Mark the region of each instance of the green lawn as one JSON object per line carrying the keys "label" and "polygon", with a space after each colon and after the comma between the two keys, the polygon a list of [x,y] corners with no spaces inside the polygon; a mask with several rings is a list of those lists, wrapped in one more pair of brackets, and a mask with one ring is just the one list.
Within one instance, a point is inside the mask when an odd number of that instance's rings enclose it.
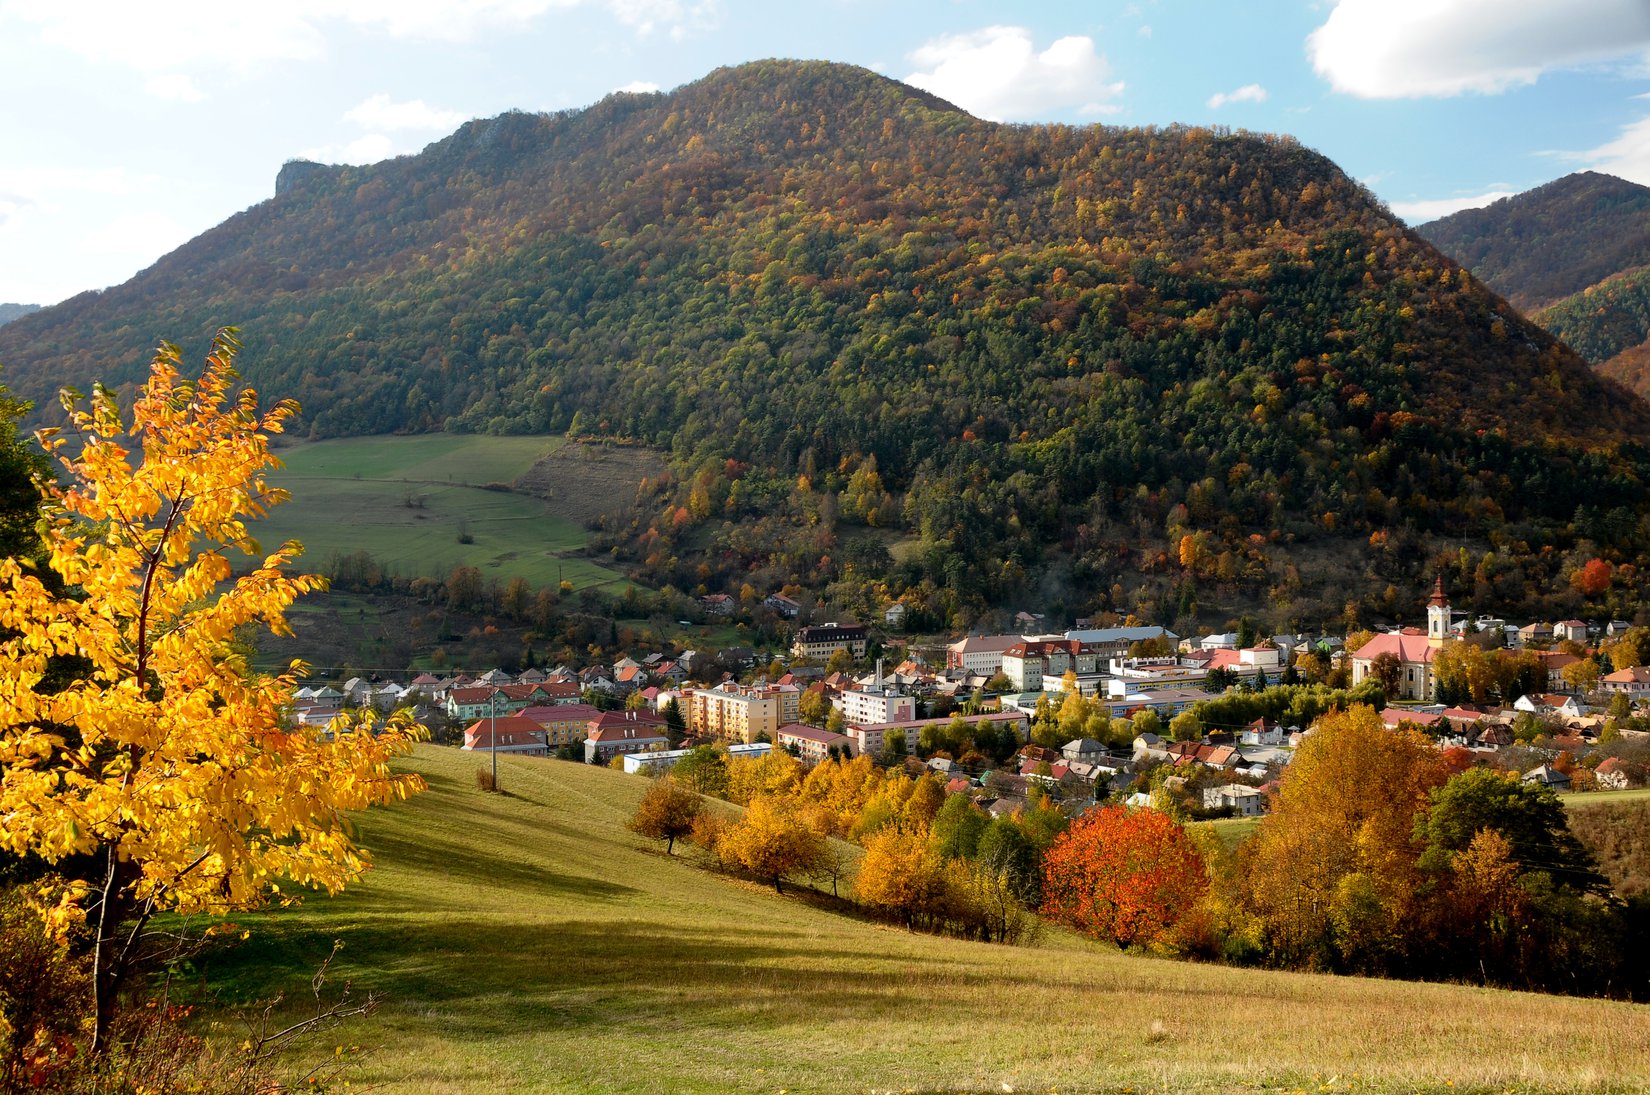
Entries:
{"label": "green lawn", "polygon": [[555,585],[565,578],[576,587],[623,588],[623,576],[589,559],[575,556],[588,544],[587,530],[548,511],[544,502],[526,495],[482,489],[489,483],[509,483],[562,442],[561,437],[503,437],[442,435],[353,438],[299,444],[279,451],[285,467],[272,475],[272,482],[289,490],[291,498],[253,528],[266,549],[291,538],[304,544],[308,567],[324,569],[331,556],[366,550],[395,574],[443,576],[459,564],[479,567],[491,578],[523,577],[536,586]]}
{"label": "green lawn", "polygon": [[1249,818],[1224,818],[1198,823],[1206,826],[1217,834],[1228,849],[1234,848],[1255,832],[1262,820],[1258,816]]}
{"label": "green lawn", "polygon": [[621,827],[646,783],[641,778],[555,761],[501,758],[505,798],[477,792],[473,773],[486,759],[425,745],[409,763],[431,782],[428,794],[360,819],[360,837],[378,864],[366,879],[338,898],[311,897],[302,907],[241,918],[254,940],[208,964],[207,982],[231,998],[287,990],[304,998],[310,973],[337,938],[346,944],[334,972],[389,998],[378,1016],[329,1037],[311,1056],[329,1056],[336,1042],[369,1047],[354,1084],[387,1093],[526,1092],[1000,1092],[1161,1091],[1619,1091],[1650,1091],[1650,1008],[1459,987],[1230,969],[1127,955],[1053,930],[1035,947],[1002,947],[908,934],[697,868]]}

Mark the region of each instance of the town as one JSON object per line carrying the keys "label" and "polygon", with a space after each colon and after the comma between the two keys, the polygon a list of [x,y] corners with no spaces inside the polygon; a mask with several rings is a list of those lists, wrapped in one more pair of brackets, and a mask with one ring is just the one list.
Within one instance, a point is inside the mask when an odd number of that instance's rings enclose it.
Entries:
{"label": "town", "polygon": [[1183,638],[1158,625],[1077,626],[1059,633],[973,634],[934,647],[913,644],[895,666],[865,659],[876,636],[863,624],[830,621],[797,627],[786,658],[760,659],[754,651],[661,651],[604,665],[415,676],[404,683],[360,678],[306,684],[293,695],[294,719],[323,727],[347,707],[409,708],[434,738],[478,754],[561,758],[657,775],[699,749],[755,758],[782,749],[807,765],[867,755],[881,765],[930,771],[999,817],[1024,809],[1032,793],[1050,797],[1071,817],[1106,802],[1167,809],[1184,818],[1251,817],[1264,813],[1279,776],[1312,725],[1297,701],[1302,692],[1377,704],[1385,726],[1423,731],[1460,764],[1492,767],[1560,792],[1642,787],[1650,755],[1650,724],[1640,706],[1650,695],[1650,629],[1623,621],[1513,623],[1454,612],[1439,578],[1428,600],[1426,626],[1344,636],[1230,632]]}

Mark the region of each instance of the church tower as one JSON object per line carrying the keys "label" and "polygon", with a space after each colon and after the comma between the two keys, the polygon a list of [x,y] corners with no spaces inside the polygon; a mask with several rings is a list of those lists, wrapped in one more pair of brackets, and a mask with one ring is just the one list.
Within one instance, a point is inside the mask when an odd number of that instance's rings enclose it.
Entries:
{"label": "church tower", "polygon": [[1427,632],[1429,646],[1441,647],[1450,634],[1451,612],[1449,602],[1444,589],[1442,574],[1437,575],[1434,589],[1427,603]]}

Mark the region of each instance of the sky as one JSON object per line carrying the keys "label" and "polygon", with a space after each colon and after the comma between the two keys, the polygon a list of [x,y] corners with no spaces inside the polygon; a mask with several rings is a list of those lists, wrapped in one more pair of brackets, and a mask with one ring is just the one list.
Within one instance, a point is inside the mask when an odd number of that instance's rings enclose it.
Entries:
{"label": "sky", "polygon": [[979,116],[1004,121],[1120,125],[1202,124],[1289,134],[1330,157],[1413,225],[1578,171],[1596,169],[1650,186],[1650,0],[789,0],[108,0],[0,0],[0,302],[47,304],[125,281],[195,235],[272,196],[276,173],[289,158],[360,164],[415,152],[471,119],[513,110],[550,111],[587,106],[615,90],[670,90],[724,66],[774,56],[850,62],[930,90]]}

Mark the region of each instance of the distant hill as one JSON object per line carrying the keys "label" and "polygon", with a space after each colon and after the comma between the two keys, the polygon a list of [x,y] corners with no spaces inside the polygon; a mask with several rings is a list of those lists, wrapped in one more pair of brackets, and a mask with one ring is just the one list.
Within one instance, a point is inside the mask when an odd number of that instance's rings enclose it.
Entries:
{"label": "distant hill", "polygon": [[672,474],[650,480],[636,523],[606,529],[606,546],[646,580],[688,590],[805,586],[855,615],[903,597],[919,626],[946,626],[1007,604],[1066,615],[1134,612],[1189,622],[1261,608],[1286,620],[1340,619],[1349,600],[1381,615],[1413,610],[1443,564],[1462,606],[1574,610],[1564,573],[1576,545],[1636,558],[1650,475],[1650,411],[1445,260],[1328,160],[1287,138],[1202,129],[995,125],[867,70],[817,62],[765,62],[717,71],[668,95],[616,94],[585,110],[476,120],[418,154],[362,168],[287,164],[272,197],[188,243],[124,285],[74,298],[0,331],[7,382],[43,407],[61,382],[132,384],[156,338],[200,344],[215,324],[239,323],[248,341],[242,371],[268,395],[300,398],[312,436],[401,431],[570,432],[640,440],[672,453]]}
{"label": "distant hill", "polygon": [[1650,263],[1650,188],[1597,172],[1580,172],[1478,209],[1465,210],[1418,227],[1418,233],[1528,314],[1545,308],[1623,271]]}
{"label": "distant hill", "polygon": [[32,304],[0,303],[0,326],[39,310],[41,306]]}
{"label": "distant hill", "polygon": [[1610,176],[1589,172],[1570,175],[1533,190],[1421,226],[1418,231],[1609,376],[1643,394],[1650,394],[1650,229],[1650,188]]}

